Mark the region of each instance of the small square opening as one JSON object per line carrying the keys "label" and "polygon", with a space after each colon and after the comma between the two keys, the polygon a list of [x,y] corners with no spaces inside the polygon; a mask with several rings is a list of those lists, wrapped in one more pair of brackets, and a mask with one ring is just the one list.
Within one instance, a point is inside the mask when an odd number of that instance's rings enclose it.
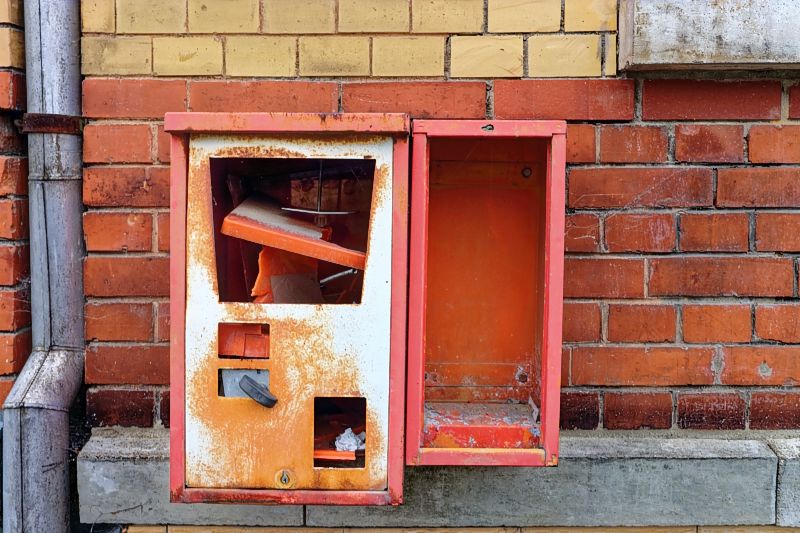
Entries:
{"label": "small square opening", "polygon": [[270,354],[269,324],[231,323],[219,323],[218,328],[218,355],[222,358],[247,358],[268,359]]}
{"label": "small square opening", "polygon": [[231,302],[321,304],[357,304],[361,302],[372,202],[375,162],[371,159],[221,158],[212,158],[210,163],[212,182],[212,206],[214,219],[216,263],[220,301]]}
{"label": "small square opening", "polygon": [[366,399],[358,397],[315,397],[314,402],[314,467],[329,468],[365,468],[365,450],[369,437],[366,424]]}

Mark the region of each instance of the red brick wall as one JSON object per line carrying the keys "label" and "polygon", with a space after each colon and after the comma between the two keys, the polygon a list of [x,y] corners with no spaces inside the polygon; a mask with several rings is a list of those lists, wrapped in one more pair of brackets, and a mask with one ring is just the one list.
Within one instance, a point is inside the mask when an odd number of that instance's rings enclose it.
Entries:
{"label": "red brick wall", "polygon": [[3,70],[0,74],[0,402],[4,401],[14,382],[14,377],[22,368],[31,350],[31,322],[29,296],[29,268],[27,178],[26,141],[24,136],[18,134],[13,122],[17,112],[24,108],[25,89],[23,75]]}
{"label": "red brick wall", "polygon": [[168,388],[168,148],[161,121],[166,111],[289,111],[332,112],[403,111],[416,117],[467,118],[565,119],[569,121],[562,426],[580,429],[779,429],[800,427],[800,345],[797,256],[800,246],[800,125],[789,124],[800,117],[800,89],[778,80],[738,81],[646,80],[498,80],[491,82],[338,82],[88,78],[84,83],[84,113],[92,119],[84,134],[84,225],[88,255],[85,265],[88,410],[93,425],[148,425],[166,423]]}

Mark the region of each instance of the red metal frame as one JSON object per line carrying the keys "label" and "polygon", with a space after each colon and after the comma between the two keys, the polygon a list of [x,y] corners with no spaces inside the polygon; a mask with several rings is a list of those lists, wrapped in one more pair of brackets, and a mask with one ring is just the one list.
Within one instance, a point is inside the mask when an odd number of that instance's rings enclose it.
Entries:
{"label": "red metal frame", "polygon": [[[170,501],[187,503],[222,502],[339,505],[400,505],[403,501],[404,406],[408,219],[408,146],[409,119],[405,114],[344,114],[340,115],[276,113],[166,113],[164,130],[171,134],[170,243],[170,309],[171,313],[170,344]],[[192,132],[217,133],[348,133],[382,133],[394,136],[393,162],[392,275],[389,404],[388,467],[388,486],[386,491],[239,489],[190,488],[185,486],[185,359],[186,247],[186,216],[189,139]]]}
{"label": "red metal frame", "polygon": [[[482,465],[505,466],[555,466],[558,461],[563,282],[566,124],[562,121],[420,120],[414,120],[412,132],[412,179],[409,284],[408,362],[406,463],[410,465]],[[548,138],[545,196],[544,295],[542,334],[541,406],[541,447],[532,449],[485,448],[481,449],[451,448],[425,448],[421,446],[424,421],[425,389],[425,354],[424,350],[426,305],[430,149],[428,140],[432,137],[512,138],[531,137]]]}

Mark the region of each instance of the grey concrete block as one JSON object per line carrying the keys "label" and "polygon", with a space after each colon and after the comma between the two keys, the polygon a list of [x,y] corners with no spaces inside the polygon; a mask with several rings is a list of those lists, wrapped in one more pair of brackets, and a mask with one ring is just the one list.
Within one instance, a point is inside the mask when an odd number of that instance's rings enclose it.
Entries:
{"label": "grey concrete block", "polygon": [[397,507],[361,507],[307,506],[306,512],[307,525],[336,527],[353,526],[390,527],[449,526],[528,526],[541,525],[564,526],[736,525],[771,524],[775,522],[775,504],[777,457],[764,442],[743,440],[735,441],[702,439],[562,438],[560,464],[557,468],[439,467],[410,468],[406,470],[405,505]]}
{"label": "grey concrete block", "polygon": [[78,455],[78,493],[81,523],[236,525],[253,525],[286,526],[303,524],[303,506],[270,506],[207,504],[169,504],[169,450],[168,431],[146,429],[95,429],[91,439]]}
{"label": "grey concrete block", "polygon": [[779,460],[777,482],[776,522],[778,526],[791,527],[800,527],[800,439],[777,439],[769,441]]}
{"label": "grey concrete block", "polygon": [[729,0],[721,1],[657,0],[621,0],[619,12],[619,64],[621,69],[653,70],[734,68],[739,69],[797,68],[800,64],[800,41],[796,34],[800,19],[797,0]]}

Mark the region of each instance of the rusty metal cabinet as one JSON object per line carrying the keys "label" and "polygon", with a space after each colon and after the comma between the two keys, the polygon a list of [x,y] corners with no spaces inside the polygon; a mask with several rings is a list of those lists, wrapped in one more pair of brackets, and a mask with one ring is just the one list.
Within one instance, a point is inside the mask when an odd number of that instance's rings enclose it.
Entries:
{"label": "rusty metal cabinet", "polygon": [[164,127],[171,135],[171,499],[184,502],[260,502],[367,505],[396,504],[402,502],[406,318],[408,117],[396,114],[255,114],[169,113]]}
{"label": "rusty metal cabinet", "polygon": [[409,465],[475,465],[540,466],[557,464],[561,354],[565,171],[565,122],[554,121],[415,120],[412,127],[411,216],[406,460]]}

